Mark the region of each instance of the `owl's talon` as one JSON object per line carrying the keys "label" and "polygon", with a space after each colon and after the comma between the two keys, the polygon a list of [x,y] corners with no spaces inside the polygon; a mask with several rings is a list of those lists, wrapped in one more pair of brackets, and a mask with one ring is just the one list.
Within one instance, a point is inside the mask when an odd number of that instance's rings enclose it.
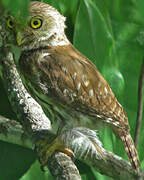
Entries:
{"label": "owl's talon", "polygon": [[62,152],[68,156],[71,157],[72,161],[74,161],[75,157],[75,156],[72,150],[68,149],[69,148],[66,148],[62,149],[56,150]]}
{"label": "owl's talon", "polygon": [[74,154],[70,149],[66,148],[64,144],[57,138],[56,138],[50,143],[48,138],[44,138],[46,139],[40,140],[36,143],[35,151],[36,150],[38,156],[39,162],[40,162],[42,171],[44,171],[44,166],[46,166],[49,158],[53,155],[55,151],[59,151],[64,153],[65,154],[66,154],[72,158],[73,161],[74,159]]}

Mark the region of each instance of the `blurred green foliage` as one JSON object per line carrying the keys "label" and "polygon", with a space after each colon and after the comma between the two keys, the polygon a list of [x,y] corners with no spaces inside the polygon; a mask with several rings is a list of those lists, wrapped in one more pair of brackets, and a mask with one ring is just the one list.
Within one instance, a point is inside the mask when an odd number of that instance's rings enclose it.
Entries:
{"label": "blurred green foliage", "polygon": [[[142,61],[144,54],[144,23],[143,19],[144,15],[144,0],[116,0],[69,0],[42,0],[45,2],[57,8],[63,15],[67,17],[67,27],[66,32],[68,37],[75,46],[94,63],[102,74],[106,78],[118,99],[125,109],[129,118],[129,122],[131,127],[131,133],[133,137],[136,125],[137,101],[138,80]],[[17,146],[0,142],[0,169],[1,179],[6,180],[17,180],[20,176],[24,176],[19,180],[35,180],[39,179],[43,180],[48,176],[50,180],[52,178],[49,174],[42,174],[37,161],[33,164],[35,157],[32,152],[18,147]],[[117,140],[113,134],[107,129],[106,129],[99,133],[100,138],[103,142],[104,147],[125,158],[127,158],[125,154],[124,149],[121,142]],[[22,17],[27,17],[27,12],[28,0],[24,1],[18,0],[13,1],[9,0],[1,0],[6,8],[17,18],[19,18],[19,12],[21,12]],[[0,83],[0,101],[0,114],[4,115],[11,118],[15,117],[11,109],[3,89],[1,82]],[[87,168],[85,165],[78,162],[78,166],[82,175],[83,179],[88,179],[109,180],[110,178],[103,176],[96,172],[91,167],[87,172]],[[138,148],[143,170],[144,168],[144,155],[143,151],[144,133],[144,128],[142,128],[140,136],[140,140]],[[144,117],[142,126],[144,127]]]}
{"label": "blurred green foliage", "polygon": [[2,6],[8,10],[10,14],[16,18],[17,19],[21,18],[21,16],[24,21],[28,15],[28,10],[29,0],[23,0],[25,1],[17,0],[12,1],[10,0],[1,0],[1,2],[0,2]]}

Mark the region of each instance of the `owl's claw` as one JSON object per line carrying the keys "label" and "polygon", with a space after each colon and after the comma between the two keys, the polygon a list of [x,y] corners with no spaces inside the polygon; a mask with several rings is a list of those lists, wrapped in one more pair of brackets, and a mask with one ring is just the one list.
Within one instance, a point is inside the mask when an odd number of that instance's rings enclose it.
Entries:
{"label": "owl's claw", "polygon": [[64,153],[71,157],[73,161],[74,157],[74,154],[70,149],[66,148],[64,144],[57,138],[56,138],[51,142],[50,143],[48,138],[46,138],[41,140],[40,140],[36,142],[36,149],[37,153],[41,166],[41,167],[43,171],[43,167],[47,165],[48,159],[53,155],[55,151],[59,151]]}

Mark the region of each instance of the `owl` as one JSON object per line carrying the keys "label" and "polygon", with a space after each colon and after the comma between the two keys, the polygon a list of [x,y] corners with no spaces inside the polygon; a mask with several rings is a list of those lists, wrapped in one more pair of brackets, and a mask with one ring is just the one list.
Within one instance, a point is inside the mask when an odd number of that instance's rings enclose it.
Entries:
{"label": "owl", "polygon": [[109,127],[114,134],[121,139],[132,166],[135,170],[139,170],[140,166],[139,158],[132,139],[129,132],[129,126],[128,119],[124,110],[120,104],[106,81],[90,60],[83,55],[70,43],[65,34],[65,18],[54,8],[45,3],[34,1],[30,3],[28,20],[26,25],[22,27],[21,22],[16,22],[12,16],[7,19],[7,25],[14,34],[16,42],[16,45],[20,47],[22,51],[19,59],[15,60],[23,83],[28,91],[42,107],[47,116],[51,119],[53,128],[57,135],[48,148],[50,148],[48,155],[50,156],[55,150],[60,150],[67,153],[69,152],[65,144],[61,142],[61,138],[58,136],[66,130],[70,130],[75,127],[85,127],[89,129],[96,129],[99,127]]}

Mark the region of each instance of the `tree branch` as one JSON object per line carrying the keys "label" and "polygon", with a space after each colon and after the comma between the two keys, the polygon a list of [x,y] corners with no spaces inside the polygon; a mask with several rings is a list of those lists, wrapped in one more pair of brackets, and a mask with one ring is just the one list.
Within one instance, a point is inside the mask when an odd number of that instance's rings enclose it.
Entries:
{"label": "tree branch", "polygon": [[[57,152],[55,153],[49,158],[48,162],[48,166],[50,171],[55,178],[55,179],[62,180],[64,179],[69,180],[81,180],[81,177],[80,177],[78,169],[77,170],[76,166],[73,166],[73,162],[70,157],[65,154],[61,152]],[[65,167],[67,168],[64,168]],[[60,172],[62,173],[59,173]]]}
{"label": "tree branch", "polygon": [[0,116],[0,140],[2,140],[2,141],[10,143],[19,145],[25,147],[32,149],[34,145],[29,137],[25,135],[24,131],[20,123],[14,120],[11,120],[2,116]]}

